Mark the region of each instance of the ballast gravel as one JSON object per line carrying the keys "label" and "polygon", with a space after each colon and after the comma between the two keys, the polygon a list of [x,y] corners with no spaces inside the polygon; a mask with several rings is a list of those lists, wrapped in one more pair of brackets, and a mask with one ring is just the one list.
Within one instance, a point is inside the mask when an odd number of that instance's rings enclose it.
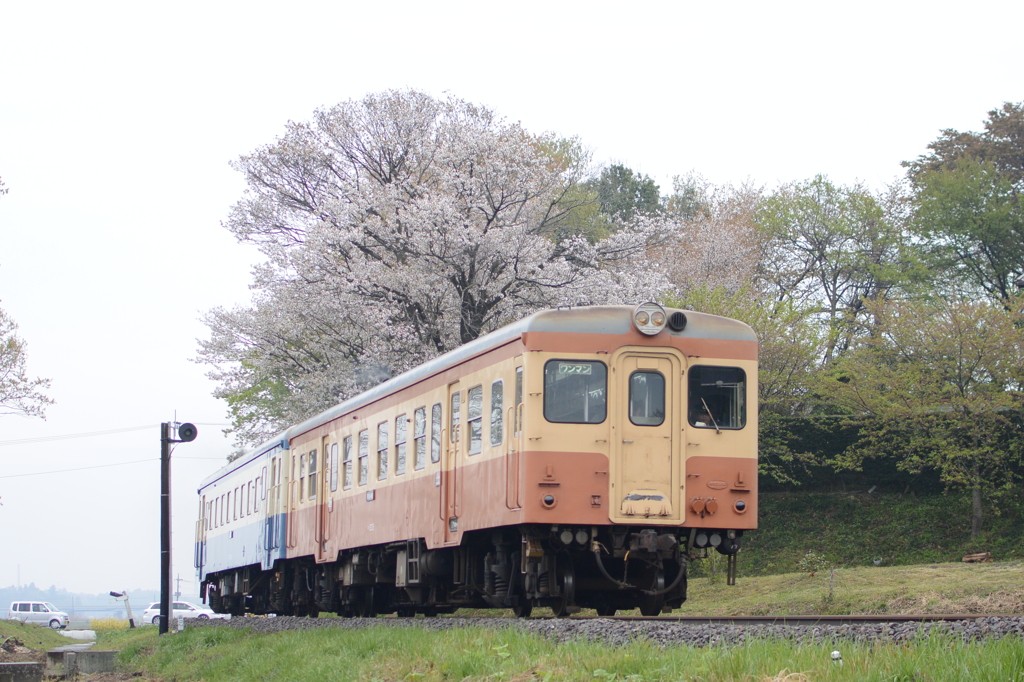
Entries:
{"label": "ballast gravel", "polygon": [[700,624],[667,620],[631,621],[605,618],[545,619],[439,617],[435,618],[359,618],[237,617],[230,620],[187,620],[187,626],[250,628],[256,632],[274,632],[328,627],[354,629],[376,626],[393,627],[416,627],[424,629],[441,630],[473,627],[498,629],[513,628],[536,633],[556,641],[587,640],[615,646],[642,639],[661,646],[686,646],[733,645],[764,638],[784,639],[806,644],[845,641],[875,642],[882,641],[902,642],[934,634],[957,637],[965,641],[1000,638],[1007,636],[1024,637],[1024,616],[998,616],[947,622],[880,622],[864,624],[813,625],[753,624]]}

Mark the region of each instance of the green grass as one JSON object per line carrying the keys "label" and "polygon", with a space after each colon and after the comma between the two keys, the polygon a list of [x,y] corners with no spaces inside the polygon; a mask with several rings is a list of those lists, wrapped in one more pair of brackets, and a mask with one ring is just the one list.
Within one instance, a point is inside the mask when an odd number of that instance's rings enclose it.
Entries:
{"label": "green grass", "polygon": [[795,492],[761,494],[759,501],[759,528],[744,535],[740,563],[741,575],[763,575],[796,572],[802,559],[810,552],[822,557],[827,564],[846,567],[873,566],[872,559],[881,558],[886,566],[927,564],[957,561],[967,554],[989,550],[997,561],[1024,560],[1024,527],[1019,522],[1024,506],[1018,501],[1008,505],[999,516],[986,508],[982,536],[970,538],[969,498],[953,495],[920,496],[888,494]]}
{"label": "green grass", "polygon": [[0,643],[9,638],[16,638],[26,647],[37,651],[50,649],[74,643],[73,641],[60,635],[57,631],[52,630],[47,627],[0,619]]}
{"label": "green grass", "polygon": [[[618,648],[587,642],[556,644],[538,636],[513,630],[460,629],[441,632],[379,627],[362,630],[322,629],[261,635],[227,628],[203,627],[158,638],[155,628],[147,628],[124,644],[125,633],[104,634],[107,644],[121,644],[120,664],[125,671],[142,671],[152,679],[224,681],[271,680],[360,680],[364,681],[579,680],[620,681],[678,680],[712,682],[731,680],[803,680],[877,682],[941,680],[995,680],[1024,681],[1024,647],[1018,638],[967,644],[948,637],[935,637],[905,644],[841,644],[799,645],[788,642],[758,640],[739,646],[661,648],[643,640]],[[837,648],[842,653],[843,665],[832,663],[830,653]]]}

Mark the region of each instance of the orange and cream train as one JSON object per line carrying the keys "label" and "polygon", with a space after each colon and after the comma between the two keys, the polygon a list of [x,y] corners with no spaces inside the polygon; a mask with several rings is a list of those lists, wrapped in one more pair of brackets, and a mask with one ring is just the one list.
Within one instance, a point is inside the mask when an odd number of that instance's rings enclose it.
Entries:
{"label": "orange and cream train", "polygon": [[563,616],[590,607],[605,615],[637,607],[647,616],[670,610],[685,601],[688,559],[713,549],[727,556],[733,569],[742,533],[757,526],[757,339],[748,325],[729,319],[647,303],[637,307],[611,306],[550,310],[533,314],[392,379],[284,432],[206,479],[201,486],[194,559],[205,595],[215,612],[315,615],[324,610],[348,616],[438,614],[461,608],[510,608],[523,617],[542,605]]}

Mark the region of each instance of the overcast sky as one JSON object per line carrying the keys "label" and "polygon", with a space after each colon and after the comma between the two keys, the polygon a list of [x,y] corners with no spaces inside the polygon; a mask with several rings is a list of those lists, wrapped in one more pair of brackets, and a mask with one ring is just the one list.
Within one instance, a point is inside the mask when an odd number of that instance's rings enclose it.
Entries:
{"label": "overcast sky", "polygon": [[[1018,2],[593,2],[175,2],[0,2],[0,176],[11,191],[0,199],[0,306],[15,318],[28,345],[30,373],[53,379],[47,421],[0,416],[0,588],[18,583],[88,592],[159,588],[159,422],[175,419],[199,423],[199,439],[177,447],[173,461],[174,569],[187,593],[195,590],[192,548],[198,482],[218,468],[232,446],[220,433],[226,412],[194,358],[204,310],[246,303],[255,251],[234,242],[220,224],[244,187],[228,162],[277,138],[288,120],[307,120],[315,108],[390,88],[413,88],[481,103],[535,131],[579,136],[599,163],[622,162],[670,189],[672,176],[695,170],[716,182],[776,184],[826,174],[835,181],[881,187],[901,174],[900,162],[920,155],[943,128],[979,131],[989,110],[1024,97],[1020,34],[1024,4]],[[13,441],[136,427],[149,428],[108,435],[25,443]]]}

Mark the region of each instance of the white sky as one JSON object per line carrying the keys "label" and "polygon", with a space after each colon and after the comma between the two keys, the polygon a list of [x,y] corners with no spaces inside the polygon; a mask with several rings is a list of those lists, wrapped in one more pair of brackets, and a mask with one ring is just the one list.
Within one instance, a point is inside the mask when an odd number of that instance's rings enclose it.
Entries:
{"label": "white sky", "polygon": [[[599,162],[619,162],[652,176],[667,192],[671,176],[696,170],[715,182],[755,181],[769,185],[824,174],[841,183],[887,184],[945,128],[980,130],[989,110],[1024,97],[1020,43],[1024,4],[1017,2],[615,2],[215,2],[139,3],[0,0],[0,175],[11,192],[0,199],[0,306],[13,316],[29,346],[29,372],[53,380],[47,421],[0,416],[0,587],[29,582],[77,591],[156,589],[159,583],[159,422],[174,418],[200,424],[198,440],[178,447],[174,461],[174,572],[193,582],[192,543],[198,482],[221,465],[231,445],[219,432],[226,413],[194,358],[204,310],[246,302],[254,250],[235,244],[220,224],[244,187],[227,162],[275,139],[289,120],[307,120],[314,109],[384,89],[411,87],[479,102],[533,130],[580,136]],[[148,425],[150,430],[14,446],[3,441]],[[146,462],[35,476],[24,475],[138,461]]]}

